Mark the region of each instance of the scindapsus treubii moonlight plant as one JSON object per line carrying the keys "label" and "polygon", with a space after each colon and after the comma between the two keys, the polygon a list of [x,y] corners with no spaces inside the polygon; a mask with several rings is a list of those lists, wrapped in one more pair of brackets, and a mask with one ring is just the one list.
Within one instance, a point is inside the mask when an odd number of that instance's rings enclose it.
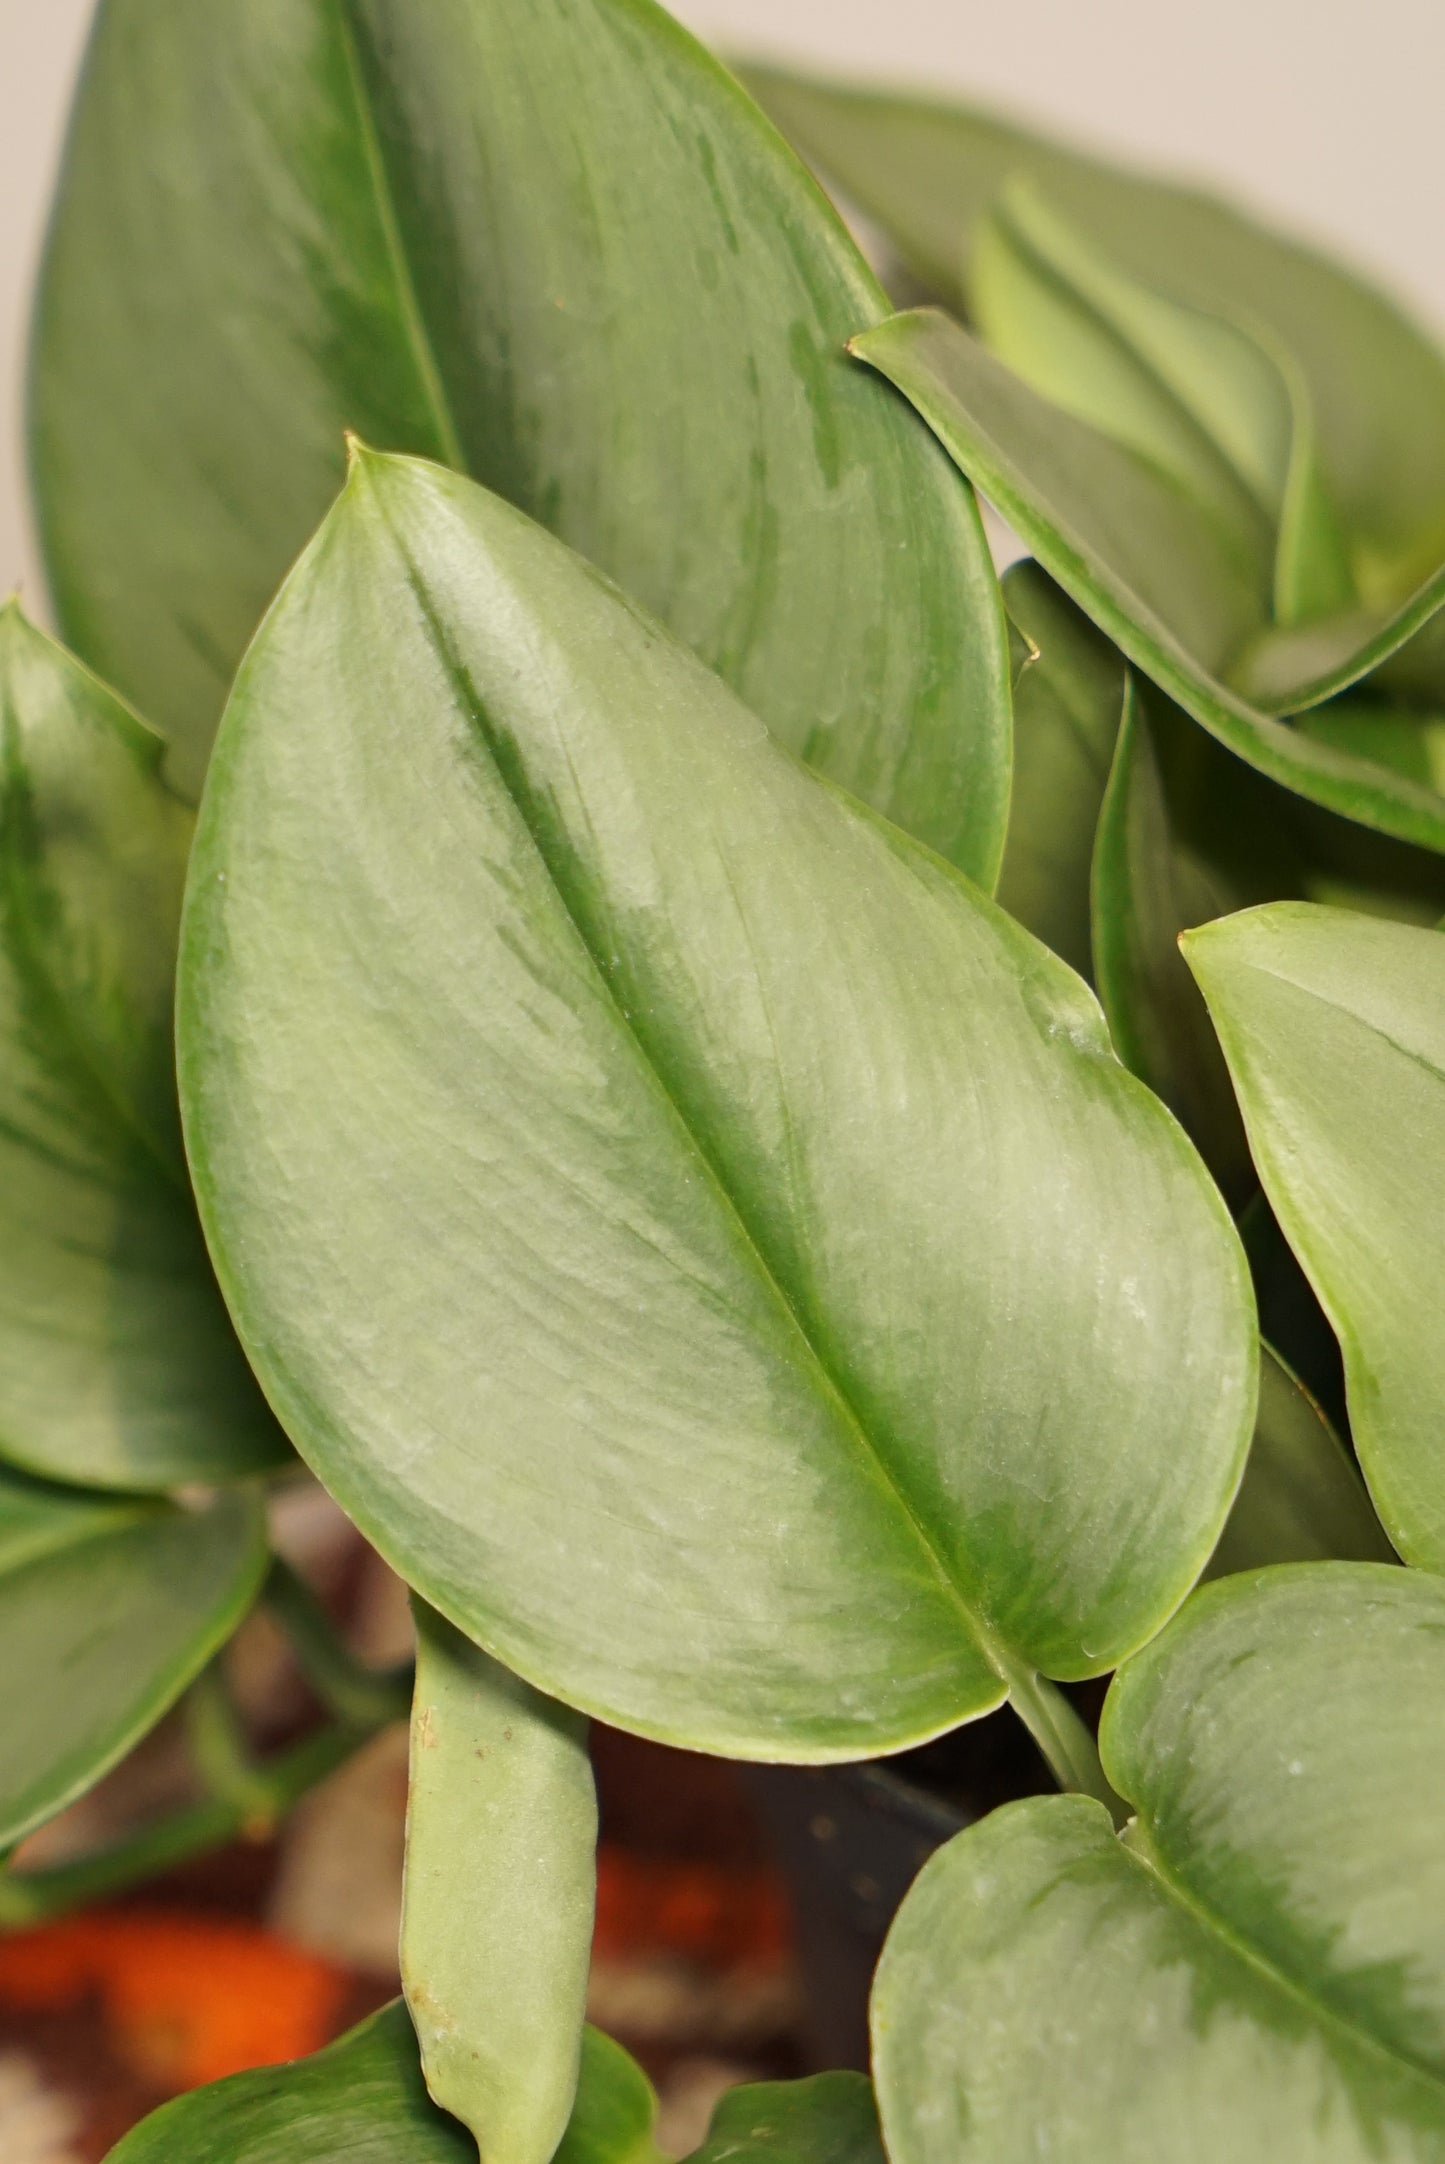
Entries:
{"label": "scindapsus treubii moonlight plant", "polygon": [[[586,1718],[736,1758],[818,1765],[886,1754],[987,1717],[1024,1720],[1063,1790],[1001,1807],[939,1851],[902,1904],[875,1981],[873,2071],[735,2091],[699,2156],[795,2164],[1445,2160],[1445,675],[1445,360],[1366,283],[1209,199],[1118,171],[976,113],[756,71],[745,88],[646,0],[101,0],[35,308],[32,469],[62,648],[10,606],[0,623],[0,1458],[0,1838],[9,1849],[85,1791],[184,1696],[207,1798],[127,1849],[0,1878],[0,1918],[26,1924],[291,1803],[415,1696],[400,2001],[315,2059],[192,2093],[125,2138],[116,2162],[618,2164],[656,2154],[647,2081],[584,2017],[596,1833]],[[265,1497],[300,1457],[415,1592],[415,1681],[360,1670],[267,1543]],[[251,1764],[215,1658],[258,1597],[274,1606],[330,1717],[282,1758]],[[898,316],[798,153],[866,210],[930,304]],[[996,580],[974,489],[1012,522],[1031,558]],[[1112,1675],[1097,1736],[1072,1685]]]}

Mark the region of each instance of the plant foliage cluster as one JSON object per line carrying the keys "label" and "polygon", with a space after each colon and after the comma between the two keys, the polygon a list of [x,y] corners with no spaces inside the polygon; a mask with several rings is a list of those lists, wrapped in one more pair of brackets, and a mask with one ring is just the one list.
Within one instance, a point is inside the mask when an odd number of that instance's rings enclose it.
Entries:
{"label": "plant foliage cluster", "polygon": [[[36,305],[32,463],[63,649],[10,607],[0,619],[0,1839],[11,1852],[184,1702],[203,1800],[118,1850],[0,1877],[0,1921],[25,1924],[277,1815],[404,1705],[413,1681],[358,1669],[267,1541],[265,1499],[305,1461],[417,1596],[401,2002],[315,2059],[181,2098],[121,2143],[115,2162],[641,2164],[656,2154],[644,2077],[584,2016],[596,1837],[585,1719],[740,1758],[819,1764],[892,1752],[1013,1705],[1066,1790],[1001,1808],[940,1850],[902,1905],[875,1982],[873,2072],[736,2091],[699,2158],[809,2164],[958,2164],[1010,2158],[1415,2164],[1445,2159],[1445,379],[1436,348],[1357,277],[1203,197],[1118,171],[981,114],[755,71],[744,87],[642,0],[100,0]],[[286,1627],[329,1721],[279,1760],[251,1758],[216,1660],[258,1598]],[[921,306],[898,315],[788,140],[877,225]],[[974,490],[1007,516],[1030,557],[996,579]],[[1097,1742],[1069,1686],[1113,1674]]]}

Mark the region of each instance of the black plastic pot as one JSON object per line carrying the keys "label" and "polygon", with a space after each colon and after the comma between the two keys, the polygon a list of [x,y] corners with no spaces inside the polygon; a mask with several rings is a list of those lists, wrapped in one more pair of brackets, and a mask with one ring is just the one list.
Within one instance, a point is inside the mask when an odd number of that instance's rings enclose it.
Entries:
{"label": "black plastic pot", "polygon": [[743,1769],[746,1786],[767,1831],[791,1892],[805,2002],[802,2038],[812,2066],[868,2068],[867,2006],[872,1976],[889,1924],[910,1884],[927,1858],[970,1820],[959,1807],[876,1764],[820,1769],[754,1766]]}
{"label": "black plastic pot", "polygon": [[790,1888],[804,1996],[803,2040],[809,2061],[815,2068],[868,2067],[868,2002],[874,1970],[893,1916],[919,1870],[936,1849],[999,1803],[1052,1787],[1047,1770],[1022,1726],[1006,1713],[891,1760],[819,1769],[756,1765],[738,1768]]}

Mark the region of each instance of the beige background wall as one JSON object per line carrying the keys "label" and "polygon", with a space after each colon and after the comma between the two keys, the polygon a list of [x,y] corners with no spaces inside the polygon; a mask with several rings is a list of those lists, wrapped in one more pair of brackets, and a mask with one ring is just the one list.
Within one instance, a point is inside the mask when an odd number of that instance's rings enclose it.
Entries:
{"label": "beige background wall", "polygon": [[[1114,148],[1213,178],[1368,261],[1427,317],[1445,325],[1445,0],[1006,0],[684,0],[677,12],[717,45],[811,58],[860,75],[883,71],[1006,104]],[[39,586],[25,532],[18,412],[25,306],[68,88],[91,0],[0,0],[0,592],[21,577],[34,600]]]}

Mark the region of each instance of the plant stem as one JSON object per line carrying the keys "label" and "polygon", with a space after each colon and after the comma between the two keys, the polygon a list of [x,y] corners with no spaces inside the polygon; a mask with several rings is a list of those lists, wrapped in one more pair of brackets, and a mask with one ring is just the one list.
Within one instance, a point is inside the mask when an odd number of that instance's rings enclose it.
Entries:
{"label": "plant stem", "polygon": [[248,1738],[227,1691],[222,1665],[218,1659],[205,1669],[186,1695],[183,1706],[192,1760],[210,1799],[232,1807],[259,1826],[265,1826],[274,1813],[270,1781],[253,1758]]}
{"label": "plant stem", "polygon": [[1091,1796],[1108,1808],[1116,1826],[1121,1829],[1132,1813],[1106,1778],[1095,1737],[1059,1687],[1034,1670],[1009,1665],[1007,1678],[1012,1706],[1030,1733],[1062,1789]]}
{"label": "plant stem", "polygon": [[322,1704],[342,1722],[369,1729],[408,1716],[412,1683],[411,1666],[378,1671],[357,1660],[341,1640],[316,1595],[280,1557],[273,1559],[262,1597],[288,1638],[298,1667]]}
{"label": "plant stem", "polygon": [[0,1933],[30,1927],[117,1892],[237,1838],[262,1838],[307,1792],[340,1767],[374,1732],[339,1724],[299,1743],[268,1766],[253,1767],[246,1794],[215,1795],[92,1855],[41,1870],[0,1874]]}

